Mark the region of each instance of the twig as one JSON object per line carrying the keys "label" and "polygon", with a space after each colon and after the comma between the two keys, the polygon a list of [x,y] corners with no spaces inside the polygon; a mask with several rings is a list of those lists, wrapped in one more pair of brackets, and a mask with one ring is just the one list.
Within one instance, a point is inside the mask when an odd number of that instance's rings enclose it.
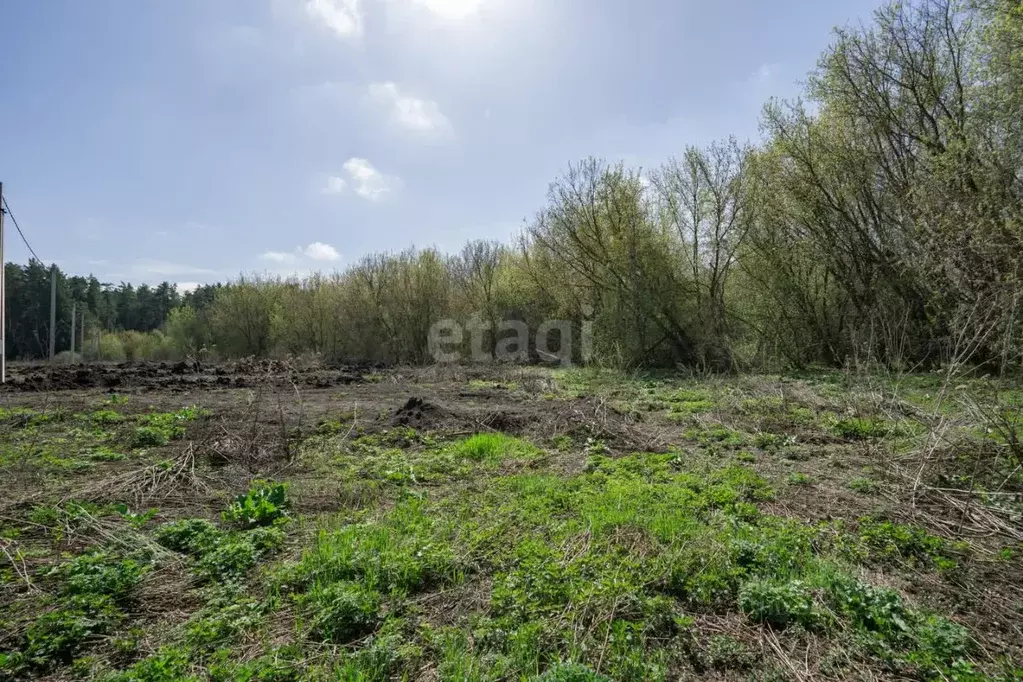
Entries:
{"label": "twig", "polygon": [[801,681],[810,679],[810,677],[800,672],[796,666],[792,663],[788,655],[783,651],[777,638],[772,630],[766,628],[766,638],[768,643],[774,651],[776,655],[797,680]]}
{"label": "twig", "polygon": [[10,553],[9,548],[17,544],[15,541],[4,538],[0,538],[0,549],[10,562],[15,572],[22,580],[25,584],[28,591],[31,592],[36,590],[29,577],[29,571],[23,556],[16,548],[15,553],[20,560],[20,566],[18,560]]}

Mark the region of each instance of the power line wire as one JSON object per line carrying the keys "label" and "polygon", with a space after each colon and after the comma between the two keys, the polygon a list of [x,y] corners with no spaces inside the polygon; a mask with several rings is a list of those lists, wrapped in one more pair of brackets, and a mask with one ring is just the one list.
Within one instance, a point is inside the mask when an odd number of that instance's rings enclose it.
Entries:
{"label": "power line wire", "polygon": [[16,229],[22,240],[34,258],[40,263],[42,263],[42,261],[35,252],[22,231],[10,207],[6,197],[3,197],[3,203],[7,213],[10,217]]}

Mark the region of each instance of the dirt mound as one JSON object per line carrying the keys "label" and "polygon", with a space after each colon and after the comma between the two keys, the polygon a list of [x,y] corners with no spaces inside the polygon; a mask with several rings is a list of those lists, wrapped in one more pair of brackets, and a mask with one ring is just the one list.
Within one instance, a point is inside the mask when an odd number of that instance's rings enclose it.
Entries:
{"label": "dirt mound", "polygon": [[12,372],[5,387],[9,390],[38,391],[59,390],[71,390],[95,388],[114,388],[122,383],[121,371],[116,367],[81,367],[33,368]]}
{"label": "dirt mound", "polygon": [[50,391],[100,389],[129,390],[133,389],[182,391],[203,390],[222,388],[250,388],[267,384],[319,388],[363,383],[365,378],[358,368],[296,368],[285,362],[273,360],[247,360],[207,366],[187,362],[167,363],[140,362],[136,363],[73,365],[24,365],[10,368],[8,381],[0,390],[11,391]]}
{"label": "dirt mound", "polygon": [[492,410],[484,411],[477,408],[453,408],[436,403],[414,395],[395,411],[389,423],[393,427],[408,427],[424,431],[497,431],[513,434],[520,434],[531,421],[527,415],[507,410]]}
{"label": "dirt mound", "polygon": [[462,421],[448,409],[439,405],[429,402],[420,397],[413,396],[407,400],[405,404],[396,411],[391,421],[391,426],[405,426],[420,430],[436,430],[447,426],[453,421]]}

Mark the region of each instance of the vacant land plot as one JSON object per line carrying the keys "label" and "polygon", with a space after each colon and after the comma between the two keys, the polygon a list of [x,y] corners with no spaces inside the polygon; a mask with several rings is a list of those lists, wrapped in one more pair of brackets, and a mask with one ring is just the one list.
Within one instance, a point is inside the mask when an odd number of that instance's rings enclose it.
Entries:
{"label": "vacant land plot", "polygon": [[949,387],[936,377],[764,376],[693,379],[540,369],[327,369],[252,362],[199,369],[188,365],[18,370],[0,400],[0,678],[135,680],[332,680],[1021,679],[1023,675],[1023,477],[1019,469],[1023,390],[980,380]]}

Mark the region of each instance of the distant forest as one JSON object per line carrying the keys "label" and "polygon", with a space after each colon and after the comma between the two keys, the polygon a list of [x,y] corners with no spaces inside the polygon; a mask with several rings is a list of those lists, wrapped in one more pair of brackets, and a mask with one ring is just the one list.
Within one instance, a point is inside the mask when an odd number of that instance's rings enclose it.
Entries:
{"label": "distant forest", "polygon": [[[254,277],[180,296],[170,287],[105,287],[94,279],[62,278],[59,336],[66,349],[70,300],[84,301],[99,325],[120,332],[98,351],[104,357],[174,357],[200,353],[227,356],[315,353],[336,361],[428,362],[430,325],[442,318],[467,319],[474,315],[493,329],[506,318],[526,321],[532,330],[546,319],[593,320],[593,362],[620,367],[683,366],[719,370],[777,366],[872,364],[913,369],[972,362],[998,372],[1018,369],[1023,361],[1023,4],[1015,0],[920,0],[887,5],[876,12],[871,24],[837,29],[798,101],[769,101],[763,109],[760,141],[723,140],[707,146],[665,151],[664,165],[646,172],[598,159],[582,160],[551,184],[546,202],[511,243],[472,242],[458,255],[423,249],[369,256],[343,271],[296,280]],[[40,357],[48,321],[48,275],[42,265],[9,268],[12,355]]]}
{"label": "distant forest", "polygon": [[[70,348],[72,304],[76,304],[76,314],[86,314],[87,337],[94,337],[98,328],[110,332],[125,331],[151,333],[163,328],[171,311],[182,306],[202,309],[212,301],[220,285],[203,286],[181,295],[174,284],[164,282],[156,286],[102,283],[96,277],[69,276],[57,267],[56,328],[56,347],[58,351]],[[7,307],[7,352],[10,359],[36,359],[46,357],[48,353],[51,292],[51,268],[34,260],[25,265],[6,263]]]}

